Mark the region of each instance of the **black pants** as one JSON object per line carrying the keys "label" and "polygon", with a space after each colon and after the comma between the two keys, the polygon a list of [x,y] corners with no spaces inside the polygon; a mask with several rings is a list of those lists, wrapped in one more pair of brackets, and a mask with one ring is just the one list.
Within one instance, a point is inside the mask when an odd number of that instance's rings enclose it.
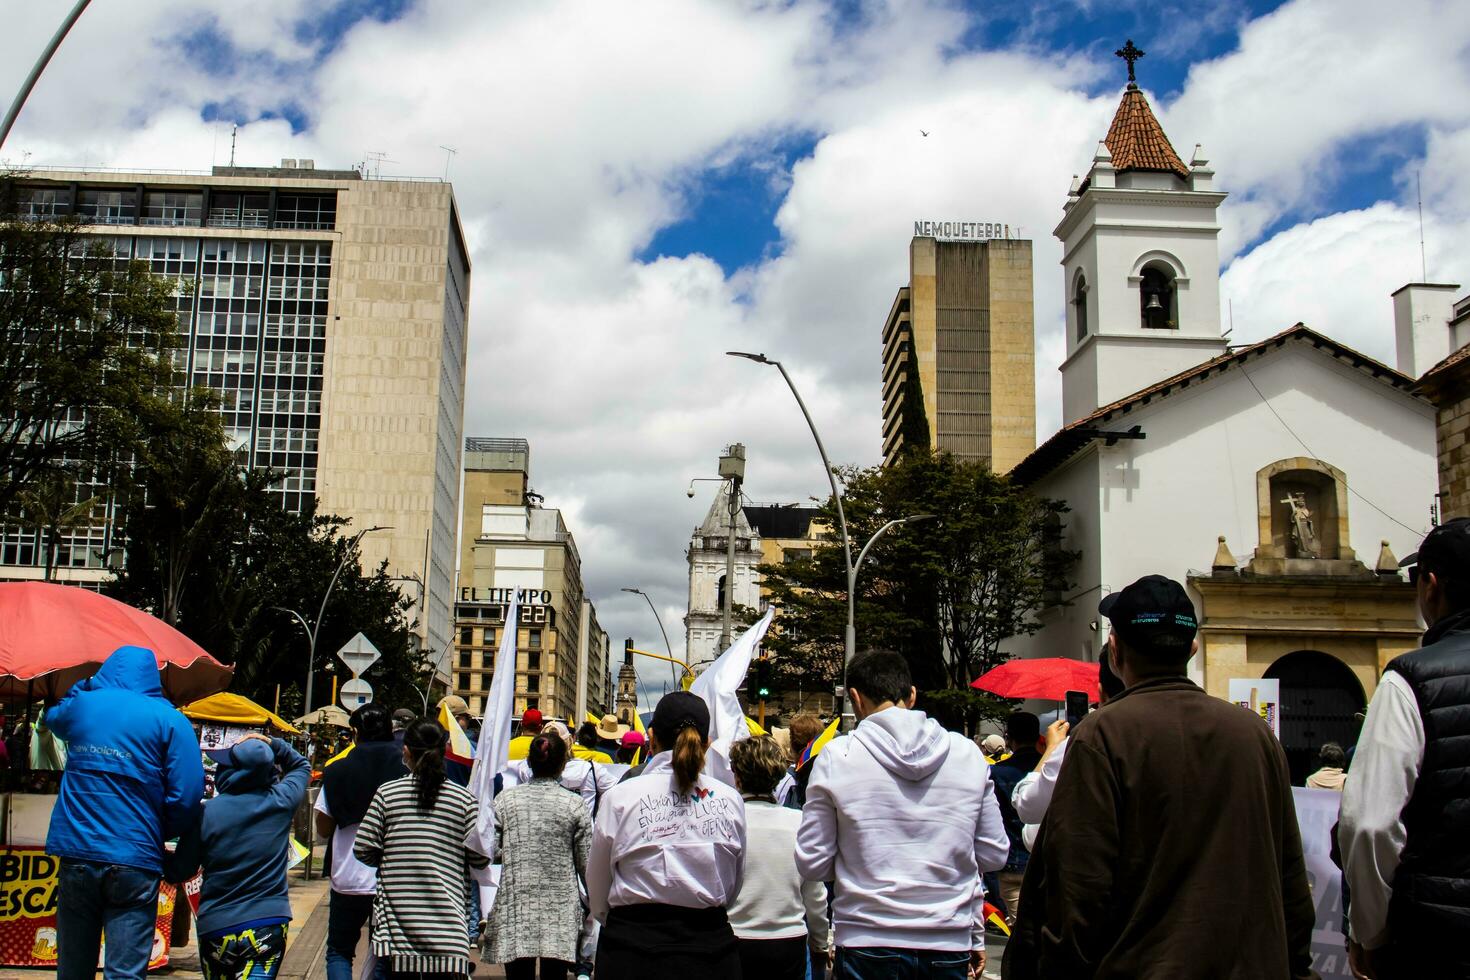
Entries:
{"label": "black pants", "polygon": [[790,938],[761,940],[737,938],[737,945],[743,976],[752,980],[804,980],[807,966],[807,948],[805,935]]}
{"label": "black pants", "polygon": [[[537,958],[521,958],[505,963],[504,967],[507,980],[536,980],[537,974]],[[570,964],[563,961],[540,958],[540,980],[565,980]]]}
{"label": "black pants", "polygon": [[329,914],[326,945],[326,955],[329,977],[340,976],[341,965],[344,960],[349,971],[364,927],[370,918],[375,896],[346,894],[332,891],[329,897]]}
{"label": "black pants", "polygon": [[652,977],[697,980],[741,980],[742,974],[736,940],[723,908],[694,909],[658,904],[615,906],[610,912],[599,941],[596,968],[597,980],[648,980]]}

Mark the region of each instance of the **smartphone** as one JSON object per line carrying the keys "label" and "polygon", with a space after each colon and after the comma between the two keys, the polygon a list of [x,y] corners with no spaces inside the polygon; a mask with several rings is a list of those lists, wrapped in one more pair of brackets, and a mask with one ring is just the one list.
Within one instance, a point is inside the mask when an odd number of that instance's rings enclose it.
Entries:
{"label": "smartphone", "polygon": [[1087,715],[1089,708],[1089,699],[1086,692],[1076,691],[1067,691],[1065,695],[1066,717],[1069,727],[1074,728]]}

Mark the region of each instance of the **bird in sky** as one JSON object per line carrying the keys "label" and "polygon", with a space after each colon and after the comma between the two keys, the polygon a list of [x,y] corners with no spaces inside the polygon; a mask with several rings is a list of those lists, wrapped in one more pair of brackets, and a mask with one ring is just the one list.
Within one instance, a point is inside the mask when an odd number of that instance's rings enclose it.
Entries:
{"label": "bird in sky", "polygon": [[927,137],[931,134],[927,131],[920,129],[919,131],[922,137]]}

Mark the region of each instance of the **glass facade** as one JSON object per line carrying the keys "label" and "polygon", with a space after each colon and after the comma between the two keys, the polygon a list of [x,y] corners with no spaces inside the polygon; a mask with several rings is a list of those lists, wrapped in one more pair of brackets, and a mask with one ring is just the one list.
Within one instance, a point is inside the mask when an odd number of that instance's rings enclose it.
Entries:
{"label": "glass facade", "polygon": [[[315,494],[333,246],[331,242],[112,234],[88,237],[112,249],[115,261],[140,260],[154,273],[178,281],[175,300],[182,343],[176,361],[193,386],[206,386],[221,394],[220,411],[233,446],[252,466],[270,468],[282,477],[272,488],[286,508],[300,511]],[[76,501],[92,501],[91,519],[60,530],[55,555],[56,567],[101,568],[107,564],[114,508],[107,486],[86,484],[77,487]],[[0,565],[45,566],[45,539],[34,527],[0,526]],[[199,194],[156,196],[148,193],[143,224],[200,224]],[[79,210],[97,224],[127,221],[135,191],[85,190],[78,196]],[[243,227],[263,195],[243,194],[227,205]],[[29,213],[38,218],[55,216],[42,211],[57,204],[52,195],[31,198]],[[210,224],[216,225],[212,202]]]}

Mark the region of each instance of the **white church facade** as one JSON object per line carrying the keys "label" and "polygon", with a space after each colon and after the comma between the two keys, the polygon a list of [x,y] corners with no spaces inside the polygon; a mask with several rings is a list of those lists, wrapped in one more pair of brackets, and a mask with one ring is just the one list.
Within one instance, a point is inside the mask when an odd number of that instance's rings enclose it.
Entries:
{"label": "white church facade", "polygon": [[1011,471],[1012,478],[1039,494],[1068,503],[1063,546],[1080,554],[1064,604],[1044,610],[1040,632],[1007,644],[1016,655],[1098,659],[1108,627],[1096,611],[1099,598],[1149,573],[1160,573],[1186,583],[1202,617],[1201,649],[1191,665],[1191,676],[1211,693],[1225,698],[1232,678],[1276,677],[1281,683],[1282,740],[1298,769],[1324,740],[1355,741],[1353,714],[1363,708],[1387,659],[1419,643],[1413,588],[1399,575],[1394,557],[1412,552],[1428,527],[1437,484],[1434,409],[1414,388],[1414,379],[1298,323],[1257,344],[1230,346],[1221,328],[1216,210],[1225,198],[1198,147],[1186,165],[1170,145],[1141,91],[1130,83],[1106,139],[1099,147],[1086,178],[1075,182],[1055,234],[1064,243],[1063,280],[1068,299],[1066,360],[1062,363],[1064,426]]}

